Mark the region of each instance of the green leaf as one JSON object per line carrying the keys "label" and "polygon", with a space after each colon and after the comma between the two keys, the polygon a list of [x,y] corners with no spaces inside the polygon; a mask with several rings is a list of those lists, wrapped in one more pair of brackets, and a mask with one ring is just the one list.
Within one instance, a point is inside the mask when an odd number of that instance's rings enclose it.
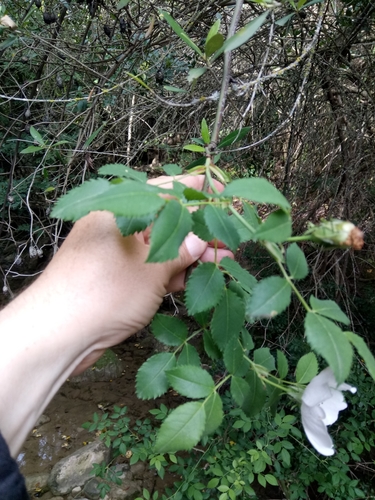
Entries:
{"label": "green leaf", "polygon": [[141,217],[130,217],[116,216],[116,223],[123,237],[124,236],[128,236],[134,234],[134,233],[143,231],[151,224],[155,217],[155,213]]}
{"label": "green leaf", "polygon": [[303,279],[308,275],[308,265],[304,253],[296,243],[292,243],[286,250],[286,260],[289,271],[291,278],[296,280]]}
{"label": "green leaf", "polygon": [[215,264],[211,262],[207,262],[199,265],[192,273],[187,283],[186,287],[185,298],[186,306],[190,315],[210,309],[218,304],[224,292],[225,280],[222,273]]}
{"label": "green leaf", "polygon": [[232,218],[222,209],[211,205],[207,205],[204,210],[204,216],[207,226],[214,237],[221,241],[233,251],[236,251],[240,243],[240,239],[237,231],[232,222]]}
{"label": "green leaf", "polygon": [[156,314],[150,326],[152,332],[157,339],[161,342],[169,346],[178,346],[182,344],[187,338],[188,334],[188,330],[186,325],[183,321],[178,318],[161,314]]}
{"label": "green leaf", "polygon": [[238,281],[241,287],[249,293],[252,293],[252,291],[257,282],[256,278],[252,275],[246,270],[241,267],[237,262],[232,259],[228,257],[224,257],[220,262],[220,266],[233,278]]}
{"label": "green leaf", "polygon": [[296,379],[298,383],[305,384],[309,383],[318,373],[318,363],[315,353],[311,352],[301,357],[297,364],[296,371]]}
{"label": "green leaf", "polygon": [[278,482],[276,478],[271,474],[266,474],[265,477],[266,481],[271,485],[276,486],[278,486]]}
{"label": "green leaf", "polygon": [[208,356],[213,360],[215,360],[220,359],[221,355],[221,353],[219,349],[213,340],[212,337],[211,333],[207,330],[205,330],[203,336],[204,348]]}
{"label": "green leaf", "polygon": [[233,375],[240,377],[244,376],[248,372],[249,368],[249,364],[244,358],[244,352],[241,344],[238,338],[233,338],[229,340],[225,348],[223,357],[225,366],[228,372]]}
{"label": "green leaf", "polygon": [[364,341],[360,336],[352,332],[343,332],[348,339],[354,346],[358,352],[359,356],[363,359],[370,374],[375,381],[375,359],[373,355]]}
{"label": "green leaf", "polygon": [[205,152],[205,148],[202,146],[195,144],[190,144],[183,146],[183,149],[194,152]]}
{"label": "green leaf", "polygon": [[228,342],[232,339],[238,337],[244,322],[245,316],[245,309],[243,303],[235,293],[227,289],[223,293],[220,301],[215,309],[211,323],[211,333],[215,342],[221,350],[224,350]]}
{"label": "green leaf", "polygon": [[45,147],[43,146],[30,146],[20,151],[20,154],[28,154],[37,152],[45,149]]}
{"label": "green leaf", "polygon": [[242,328],[241,331],[241,341],[243,345],[244,348],[249,351],[250,349],[251,351],[254,347],[254,343],[252,338],[250,334],[247,330],[246,328]]}
{"label": "green leaf", "polygon": [[204,431],[204,435],[208,435],[213,433],[220,425],[222,421],[224,416],[223,411],[223,406],[221,398],[215,391],[205,402],[206,422]]}
{"label": "green leaf", "polygon": [[249,385],[250,389],[249,393],[241,407],[246,414],[246,415],[251,417],[256,415],[260,412],[263,407],[266,400],[267,392],[265,387],[257,375],[254,371],[251,371],[246,375],[245,380]]}
{"label": "green leaf", "polygon": [[117,5],[117,10],[120,10],[129,4],[131,0],[120,0]]}
{"label": "green leaf", "polygon": [[233,50],[239,47],[247,42],[258,30],[262,26],[266,20],[268,16],[270,11],[268,10],[247,24],[225,42],[223,48],[225,53]]}
{"label": "green leaf", "polygon": [[282,351],[278,350],[277,351],[277,368],[278,374],[280,379],[284,379],[287,375],[289,370],[288,361],[285,355]]}
{"label": "green leaf", "polygon": [[210,29],[207,35],[206,39],[206,43],[215,35],[217,34],[220,27],[220,19],[217,19]]}
{"label": "green leaf", "polygon": [[99,133],[104,129],[107,124],[107,123],[105,120],[100,127],[91,134],[85,142],[83,146],[84,151],[86,149],[87,149],[90,144],[95,140]]}
{"label": "green leaf", "polygon": [[100,178],[88,181],[79,187],[73,189],[63,197],[59,199],[52,212],[52,217],[75,221],[86,215],[91,211],[98,210],[107,210],[117,215],[122,215],[128,217],[141,217],[158,211],[167,201],[158,195],[157,189],[153,186],[130,180],[117,184],[112,184],[106,180]]}
{"label": "green leaf", "polygon": [[230,133],[226,136],[219,142],[218,147],[219,149],[222,148],[229,146],[241,140],[242,139],[247,136],[251,129],[251,127],[244,127],[242,128],[234,131]]}
{"label": "green leaf", "polygon": [[283,311],[289,306],[291,298],[291,288],[286,279],[276,276],[272,276],[262,280],[254,286],[252,296],[247,300],[246,314],[252,318],[260,318],[264,317],[268,318],[272,318]]}
{"label": "green leaf", "polygon": [[259,348],[254,351],[254,359],[253,357],[254,363],[255,363],[264,367],[269,371],[271,371],[275,370],[275,360],[271,353],[269,348]]}
{"label": "green leaf", "polygon": [[33,138],[40,146],[44,146],[45,144],[44,140],[40,133],[32,126],[30,128],[30,134]]}
{"label": "green leaf", "polygon": [[214,35],[208,40],[206,40],[205,49],[205,54],[207,59],[217,51],[223,47],[224,42],[224,38],[222,34],[218,33]]}
{"label": "green leaf", "polygon": [[254,235],[254,238],[261,240],[265,240],[277,243],[281,243],[287,240],[291,236],[292,232],[292,227],[290,215],[282,210],[277,210],[269,215],[267,219],[260,225]]}
{"label": "green leaf", "polygon": [[163,165],[162,168],[166,174],[170,176],[174,176],[178,175],[182,173],[182,170],[180,166],[176,164],[165,164],[167,165]]}
{"label": "green leaf", "polygon": [[170,14],[163,10],[160,10],[160,12],[163,16],[164,18],[176,34],[191,48],[203,58],[204,58],[204,56],[202,52],[199,48],[188,36],[184,31],[180,25],[174,20]]}
{"label": "green leaf", "polygon": [[231,380],[230,391],[233,399],[240,408],[250,397],[250,387],[248,383],[242,378],[235,376],[233,376]]}
{"label": "green leaf", "polygon": [[196,67],[189,70],[187,78],[188,82],[190,83],[196,80],[203,75],[207,71],[207,67]]}
{"label": "green leaf", "polygon": [[158,397],[165,393],[169,387],[169,383],[167,378],[166,371],[174,367],[176,363],[176,359],[173,353],[159,353],[152,356],[145,362],[142,365],[139,369],[136,376],[136,392],[139,399],[149,399]]}
{"label": "green leaf", "polygon": [[186,93],[187,91],[187,90],[180,88],[168,85],[164,85],[163,88],[168,91],[172,92],[181,93]]}
{"label": "green leaf", "polygon": [[201,362],[200,357],[197,351],[191,344],[187,343],[184,347],[178,359],[177,363],[179,366],[186,365],[200,366]]}
{"label": "green leaf", "polygon": [[208,193],[205,193],[201,191],[199,191],[189,187],[185,187],[183,191],[183,194],[188,201],[196,201],[205,200],[210,197]]}
{"label": "green leaf", "polygon": [[193,223],[192,229],[195,234],[203,240],[208,242],[214,239],[214,237],[207,227],[204,215],[204,209],[198,209],[192,213],[192,217]]}
{"label": "green leaf", "polygon": [[273,185],[263,178],[244,178],[235,180],[226,186],[224,190],[221,194],[225,197],[237,196],[254,202],[261,203],[275,204],[286,210],[290,211],[290,204],[286,199]]}
{"label": "green leaf", "polygon": [[207,484],[207,488],[212,489],[214,488],[219,484],[220,480],[219,478],[212,478]]}
{"label": "green leaf", "polygon": [[190,231],[192,226],[192,221],[190,213],[182,204],[175,200],[168,200],[167,204],[162,210],[153,225],[151,233],[151,244],[147,262],[163,262],[177,258],[179,254],[179,249],[185,238]]}
{"label": "green leaf", "polygon": [[350,325],[350,321],[347,316],[334,301],[330,300],[322,300],[318,299],[313,296],[310,296],[310,304],[314,312],[334,320],[345,324],[346,325]]}
{"label": "green leaf", "polygon": [[338,384],[343,383],[349,374],[352,362],[353,352],[350,342],[338,326],[331,321],[313,312],[308,312],[305,319],[305,331],[307,339],[312,348],[325,359],[333,371]]}
{"label": "green leaf", "polygon": [[155,453],[173,453],[182,450],[189,450],[198,443],[205,429],[206,415],[203,402],[190,402],[182,405],[173,410],[163,422],[158,433],[154,449]]}
{"label": "green leaf", "polygon": [[294,11],[293,13],[289,14],[285,16],[284,16],[276,21],[275,24],[279,26],[284,26],[289,20],[293,18],[296,14]]}
{"label": "green leaf", "polygon": [[210,134],[208,126],[206,121],[205,118],[203,118],[201,124],[201,135],[203,140],[205,144],[209,144],[210,142]]}
{"label": "green leaf", "polygon": [[208,372],[200,367],[188,365],[182,365],[184,366],[179,366],[167,371],[167,377],[171,386],[179,393],[183,396],[195,399],[205,398],[213,392],[215,385],[214,381]]}
{"label": "green leaf", "polygon": [[137,171],[125,165],[121,164],[108,164],[99,168],[98,173],[101,175],[106,175],[119,177],[123,177],[137,181],[143,182],[147,182],[147,174],[143,172]]}
{"label": "green leaf", "polygon": [[4,51],[7,48],[13,45],[19,41],[19,37],[17,36],[12,35],[8,36],[6,40],[1,43],[0,44],[0,51]]}

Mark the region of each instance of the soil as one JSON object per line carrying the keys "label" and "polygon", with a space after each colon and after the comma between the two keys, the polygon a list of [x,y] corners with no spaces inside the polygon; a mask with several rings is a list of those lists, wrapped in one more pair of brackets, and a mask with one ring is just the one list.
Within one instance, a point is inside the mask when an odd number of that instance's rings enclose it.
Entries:
{"label": "soil", "polygon": [[107,382],[75,383],[73,379],[66,382],[60,389],[43,413],[51,420],[34,428],[31,434],[25,443],[18,457],[18,461],[21,471],[24,475],[37,474],[50,471],[55,463],[96,438],[96,436],[82,428],[82,424],[92,419],[93,414],[108,411],[115,405],[128,407],[127,416],[133,419],[150,417],[149,410],[158,406],[162,403],[173,407],[176,403],[176,396],[171,392],[156,400],[144,401],[138,399],[135,393],[135,376],[138,369],[141,365],[154,350],[153,338],[146,331],[142,332],[112,349],[124,363],[125,368],[122,375],[117,379]]}

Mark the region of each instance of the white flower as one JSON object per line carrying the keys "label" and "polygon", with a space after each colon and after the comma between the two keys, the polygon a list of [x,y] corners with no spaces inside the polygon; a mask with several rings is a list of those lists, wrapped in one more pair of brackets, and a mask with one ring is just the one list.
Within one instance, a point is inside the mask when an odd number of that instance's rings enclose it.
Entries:
{"label": "white flower", "polygon": [[333,442],[325,426],[333,424],[337,420],[339,412],[347,407],[343,395],[341,391],[348,390],[354,394],[357,389],[345,383],[338,385],[331,368],[328,367],[310,381],[302,396],[302,403],[301,408],[302,422],[307,438],[315,449],[320,453],[327,456],[334,455]]}

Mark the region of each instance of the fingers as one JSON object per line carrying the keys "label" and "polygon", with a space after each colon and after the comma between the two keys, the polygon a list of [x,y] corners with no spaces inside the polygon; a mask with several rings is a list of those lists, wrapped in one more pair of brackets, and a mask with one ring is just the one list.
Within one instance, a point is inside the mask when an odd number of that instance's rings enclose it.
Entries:
{"label": "fingers", "polygon": [[[182,183],[189,187],[198,190],[202,190],[203,188],[205,177],[204,175],[195,175],[188,174],[184,175],[179,175],[174,177],[166,176],[160,176],[160,177],[148,180],[148,184],[156,185],[166,189],[169,189],[173,187],[173,181],[177,181]],[[213,180],[215,186],[218,191],[223,191],[224,187],[219,181]]]}

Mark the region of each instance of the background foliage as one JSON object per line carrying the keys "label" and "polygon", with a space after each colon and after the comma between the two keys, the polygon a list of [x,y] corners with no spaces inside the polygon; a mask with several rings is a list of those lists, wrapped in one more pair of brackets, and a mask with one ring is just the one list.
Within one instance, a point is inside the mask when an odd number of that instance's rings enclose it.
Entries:
{"label": "background foliage", "polygon": [[[49,216],[55,200],[69,189],[97,176],[98,168],[107,163],[125,163],[153,175],[161,174],[161,165],[178,163],[184,168],[198,158],[194,151],[181,149],[183,145],[200,136],[202,117],[210,124],[214,123],[223,67],[222,58],[217,58],[206,73],[196,80],[191,76],[203,66],[195,54],[160,16],[159,8],[170,12],[201,51],[208,32],[217,19],[221,19],[221,32],[227,34],[235,1],[110,1],[4,0],[2,5],[19,26],[15,32],[1,27],[0,136],[0,269],[3,277],[4,301],[13,295],[24,276],[36,274],[60,244],[70,226]],[[235,177],[263,176],[272,181],[291,201],[295,235],[305,230],[306,222],[333,217],[352,220],[366,232],[366,249],[358,257],[351,250],[328,253],[310,246],[304,248],[313,275],[302,283],[303,292],[338,300],[346,311],[357,331],[361,331],[373,348],[373,285],[374,261],[372,204],[375,192],[372,163],[374,159],[374,4],[370,0],[341,2],[307,3],[282,2],[251,41],[234,51],[221,137],[234,130],[247,127],[242,142],[227,146],[219,161],[219,166]],[[266,346],[280,349],[297,358],[303,353],[304,346],[297,339],[300,310],[297,306],[274,320],[261,321],[256,327],[256,338]],[[241,249],[240,260],[259,278],[272,274],[272,262],[255,243]],[[240,21],[244,25],[264,12],[264,4],[245,2]]]}

